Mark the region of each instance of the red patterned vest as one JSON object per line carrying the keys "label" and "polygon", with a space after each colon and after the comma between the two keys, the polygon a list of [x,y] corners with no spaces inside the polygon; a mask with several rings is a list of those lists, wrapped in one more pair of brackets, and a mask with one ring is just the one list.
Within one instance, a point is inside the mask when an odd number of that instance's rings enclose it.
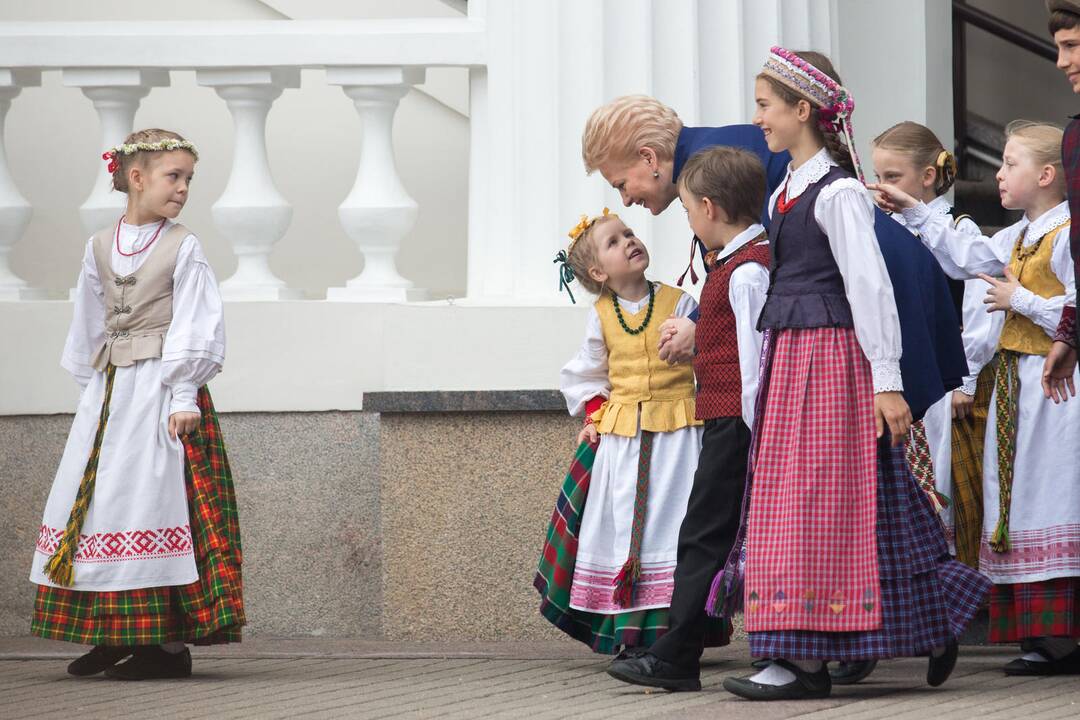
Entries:
{"label": "red patterned vest", "polygon": [[735,317],[729,298],[730,277],[737,267],[748,262],[756,262],[768,269],[770,264],[770,249],[764,233],[715,266],[708,275],[701,293],[699,317],[696,329],[696,352],[693,363],[698,386],[696,398],[696,418],[702,420],[723,417],[738,417],[742,415],[742,390]]}

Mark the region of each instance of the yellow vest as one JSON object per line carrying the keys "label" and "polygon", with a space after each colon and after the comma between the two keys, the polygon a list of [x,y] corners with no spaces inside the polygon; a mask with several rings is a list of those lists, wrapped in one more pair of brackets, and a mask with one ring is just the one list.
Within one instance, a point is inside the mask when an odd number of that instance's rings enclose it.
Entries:
{"label": "yellow vest", "polygon": [[[693,368],[687,363],[671,366],[658,356],[659,328],[664,321],[672,315],[683,291],[658,283],[651,320],[644,331],[633,336],[624,330],[618,320],[610,293],[603,294],[595,304],[608,354],[609,376],[612,388],[610,397],[592,416],[600,433],[634,437],[638,432],[639,413],[641,429],[654,432],[668,432],[703,423],[695,418],[695,392]],[[623,320],[631,328],[640,327],[648,312],[647,305],[634,315],[622,310]]]}
{"label": "yellow vest", "polygon": [[[1051,260],[1054,242],[1062,231],[1068,231],[1070,224],[1066,223],[1045,235],[1032,246],[1023,248],[1024,232],[1018,239],[1011,256],[1009,267],[1024,288],[1043,298],[1051,298],[1065,294],[1065,288],[1051,269]],[[1052,345],[1052,340],[1042,328],[1028,318],[1009,309],[1000,335],[999,348],[1031,355],[1047,355]]]}

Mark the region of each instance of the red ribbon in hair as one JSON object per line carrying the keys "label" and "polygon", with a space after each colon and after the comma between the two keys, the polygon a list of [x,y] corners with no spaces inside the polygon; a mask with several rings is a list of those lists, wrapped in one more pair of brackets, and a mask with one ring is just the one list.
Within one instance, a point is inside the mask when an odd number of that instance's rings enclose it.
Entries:
{"label": "red ribbon in hair", "polygon": [[108,161],[107,171],[111,174],[114,173],[119,166],[115,151],[109,151],[102,154],[102,159]]}

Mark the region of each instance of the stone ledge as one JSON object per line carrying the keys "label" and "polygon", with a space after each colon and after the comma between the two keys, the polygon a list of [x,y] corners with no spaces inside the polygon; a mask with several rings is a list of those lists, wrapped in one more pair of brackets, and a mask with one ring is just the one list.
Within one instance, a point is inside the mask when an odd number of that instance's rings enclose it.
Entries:
{"label": "stone ledge", "polygon": [[510,390],[506,391],[386,391],[363,393],[363,408],[364,412],[387,413],[495,412],[550,411],[566,412],[566,405],[562,394],[556,390]]}

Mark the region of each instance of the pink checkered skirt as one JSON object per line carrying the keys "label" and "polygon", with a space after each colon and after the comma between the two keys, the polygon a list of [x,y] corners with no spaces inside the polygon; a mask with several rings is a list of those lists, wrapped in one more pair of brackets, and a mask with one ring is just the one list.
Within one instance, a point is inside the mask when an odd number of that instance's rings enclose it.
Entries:
{"label": "pink checkered skirt", "polygon": [[775,334],[771,367],[754,459],[746,551],[745,606],[746,629],[750,632],[801,630],[824,632],[854,632],[881,628],[882,619],[876,533],[877,442],[873,411],[873,388],[870,367],[851,328],[786,329]]}

